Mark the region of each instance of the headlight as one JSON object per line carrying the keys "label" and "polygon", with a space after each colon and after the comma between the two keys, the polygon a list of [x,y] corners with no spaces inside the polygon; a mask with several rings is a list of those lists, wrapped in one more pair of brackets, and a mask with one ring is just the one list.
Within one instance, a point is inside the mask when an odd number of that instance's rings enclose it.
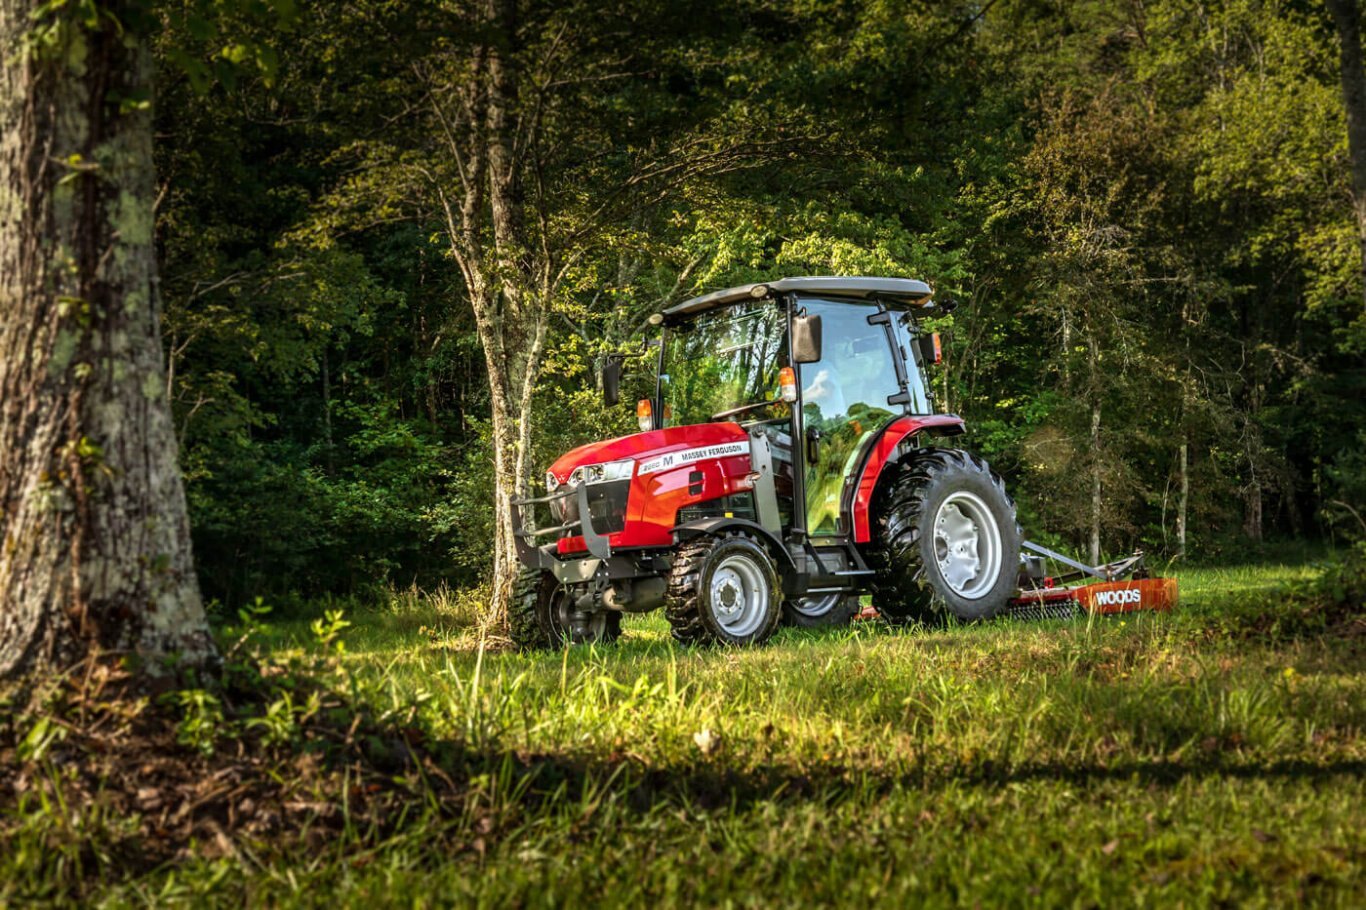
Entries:
{"label": "headlight", "polygon": [[571,473],[568,482],[572,485],[583,483],[592,484],[616,480],[629,479],[633,474],[635,463],[633,459],[626,459],[603,464],[589,465],[578,467]]}
{"label": "headlight", "polygon": [[554,493],[558,487],[560,482],[553,472],[547,471],[545,480],[548,493]]}

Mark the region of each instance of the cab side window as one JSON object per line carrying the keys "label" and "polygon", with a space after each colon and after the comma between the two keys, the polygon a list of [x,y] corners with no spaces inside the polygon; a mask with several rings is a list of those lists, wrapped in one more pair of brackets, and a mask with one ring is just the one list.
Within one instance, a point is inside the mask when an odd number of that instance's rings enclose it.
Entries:
{"label": "cab side window", "polygon": [[803,420],[807,429],[820,432],[816,459],[806,466],[807,529],[813,535],[841,533],[840,501],[845,483],[855,467],[866,441],[901,412],[887,400],[901,391],[887,333],[882,324],[869,324],[868,317],[878,312],[877,306],[806,301],[807,311],[821,315],[823,340],[821,361],[801,366]]}

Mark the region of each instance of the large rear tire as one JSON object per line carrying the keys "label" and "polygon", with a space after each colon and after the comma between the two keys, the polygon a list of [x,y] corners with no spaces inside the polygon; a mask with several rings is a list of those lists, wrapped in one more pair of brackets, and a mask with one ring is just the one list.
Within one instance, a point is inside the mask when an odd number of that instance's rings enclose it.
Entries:
{"label": "large rear tire", "polygon": [[524,569],[519,575],[508,617],[509,634],[515,646],[522,650],[554,648],[569,644],[596,643],[611,643],[620,636],[621,614],[615,611],[603,610],[593,612],[576,624],[570,592],[560,585],[550,573],[534,569]]}
{"label": "large rear tire", "polygon": [[771,637],[781,620],[781,590],[772,559],[764,548],[748,536],[737,534],[723,537],[701,536],[680,544],[670,572],[665,611],[675,639],[685,644],[757,645]]}
{"label": "large rear tire", "polygon": [[961,450],[936,448],[911,451],[879,485],[873,508],[874,539],[865,556],[875,572],[871,586],[875,606],[883,616],[895,621],[934,621],[949,615],[968,621],[988,619],[1000,613],[1016,590],[1019,570],[1020,537],[1013,504],[1001,479],[982,459]]}

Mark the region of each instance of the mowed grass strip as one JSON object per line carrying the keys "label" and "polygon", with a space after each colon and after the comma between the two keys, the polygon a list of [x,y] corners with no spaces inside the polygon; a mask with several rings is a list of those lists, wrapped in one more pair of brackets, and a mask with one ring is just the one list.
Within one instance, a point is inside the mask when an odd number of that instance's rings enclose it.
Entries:
{"label": "mowed grass strip", "polygon": [[1178,905],[1359,906],[1364,887],[1366,639],[1307,617],[1290,594],[1316,575],[1308,566],[1182,572],[1183,602],[1177,613],[1066,622],[1003,622],[938,629],[893,629],[877,622],[821,632],[786,630],[768,647],[748,651],[679,649],[659,616],[631,618],[619,645],[530,654],[494,653],[479,649],[467,599],[399,595],[384,609],[354,611],[341,652],[320,642],[306,620],[273,622],[259,636],[264,658],[301,667],[435,741],[458,743],[456,774],[471,777],[460,817],[414,805],[411,819],[384,833],[244,845],[229,855],[192,849],[177,867],[109,884],[100,894],[111,903],[401,904],[747,906]]}

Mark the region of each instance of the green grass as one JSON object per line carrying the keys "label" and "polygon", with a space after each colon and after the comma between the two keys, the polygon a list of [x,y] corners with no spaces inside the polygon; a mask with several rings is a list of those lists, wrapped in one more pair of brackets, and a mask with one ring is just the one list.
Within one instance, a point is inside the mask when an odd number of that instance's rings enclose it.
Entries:
{"label": "green grass", "polygon": [[472,604],[457,597],[396,596],[387,608],[350,614],[342,654],[323,646],[305,619],[268,623],[258,639],[269,660],[313,668],[327,684],[464,751],[471,782],[461,813],[423,811],[381,835],[361,832],[320,843],[247,843],[228,857],[193,850],[183,863],[131,878],[113,876],[93,897],[116,904],[195,902],[286,904],[681,905],[765,906],[824,903],[854,906],[963,905],[1360,905],[1366,866],[1366,640],[1314,627],[1287,593],[1312,581],[1317,571],[1306,565],[1182,571],[1182,604],[1176,613],[1072,622],[1003,622],[935,630],[897,630],[872,622],[824,632],[785,630],[765,649],[689,651],[672,646],[662,616],[630,617],[619,645],[529,655],[482,652],[470,625]]}

